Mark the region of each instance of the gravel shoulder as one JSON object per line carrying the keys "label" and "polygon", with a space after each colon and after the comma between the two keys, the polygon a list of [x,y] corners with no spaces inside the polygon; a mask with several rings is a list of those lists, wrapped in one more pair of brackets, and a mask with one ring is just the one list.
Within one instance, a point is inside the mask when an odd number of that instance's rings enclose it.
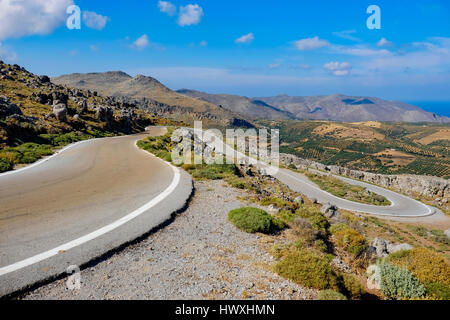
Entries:
{"label": "gravel shoulder", "polygon": [[226,186],[223,181],[203,181],[195,183],[196,191],[187,209],[181,213],[168,225],[137,243],[131,245],[104,260],[81,271],[81,290],[68,290],[65,278],[43,286],[21,297],[27,300],[54,299],[149,299],[165,300],[176,299],[184,300],[197,299],[315,299],[317,290],[306,289],[280,277],[269,269],[274,260],[267,252],[267,248],[273,244],[274,238],[265,235],[244,233],[227,221],[228,211],[246,205],[237,198],[243,195],[243,191]]}

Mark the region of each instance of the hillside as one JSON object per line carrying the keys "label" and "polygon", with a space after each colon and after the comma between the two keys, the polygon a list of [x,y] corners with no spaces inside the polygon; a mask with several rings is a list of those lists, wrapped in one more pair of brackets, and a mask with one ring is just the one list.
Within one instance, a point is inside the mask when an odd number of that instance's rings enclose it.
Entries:
{"label": "hillside", "polygon": [[326,96],[311,96],[299,97],[283,95],[272,97],[268,97],[254,98],[280,109],[292,113],[296,119],[330,120],[347,122],[368,121],[418,122],[433,122],[446,123],[450,122],[450,118],[446,117],[442,117],[405,103],[393,101],[389,101],[373,97],[354,97],[338,94]]}
{"label": "hillside", "polygon": [[98,91],[101,95],[108,96],[123,97],[130,100],[135,100],[142,108],[173,119],[187,122],[191,122],[195,120],[203,120],[205,125],[234,126],[252,126],[242,118],[233,112],[209,102],[178,93],[168,88],[155,79],[151,77],[140,75],[132,77],[123,72],[118,71],[115,72],[79,74],[64,75],[51,80],[58,84],[87,90]]}
{"label": "hillside", "polygon": [[33,162],[44,156],[51,154],[55,149],[70,143],[91,138],[133,133],[143,131],[146,126],[158,123],[164,124],[165,120],[147,114],[135,105],[110,97],[100,97],[95,92],[54,85],[47,76],[38,76],[17,65],[8,65],[0,61],[0,172],[10,170],[19,165]]}
{"label": "hillside", "polygon": [[384,174],[411,174],[428,175],[450,178],[450,128],[448,124],[420,124],[408,123],[364,122],[344,123],[325,121],[268,121],[260,120],[259,124],[269,127],[275,127],[280,129],[280,152],[294,154],[300,157],[320,162],[329,165],[340,165],[351,169]]}
{"label": "hillside", "polygon": [[269,105],[262,101],[241,96],[224,94],[210,94],[198,91],[185,89],[177,90],[178,93],[207,101],[216,105],[219,105],[240,115],[253,119],[270,119],[274,120],[287,119],[293,119],[295,118],[290,112],[284,111],[270,105]]}

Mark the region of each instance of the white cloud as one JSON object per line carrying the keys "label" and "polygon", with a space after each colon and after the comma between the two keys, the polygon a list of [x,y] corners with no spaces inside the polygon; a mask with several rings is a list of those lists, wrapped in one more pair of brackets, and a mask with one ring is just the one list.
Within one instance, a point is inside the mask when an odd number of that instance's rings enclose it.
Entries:
{"label": "white cloud", "polygon": [[384,49],[372,49],[368,48],[365,46],[347,47],[341,46],[332,46],[332,51],[336,53],[362,57],[375,56],[389,56],[393,54],[388,50]]}
{"label": "white cloud", "polygon": [[185,6],[181,6],[180,9],[178,20],[178,24],[181,26],[187,26],[199,24],[204,14],[203,9],[197,4],[189,4]]}
{"label": "white cloud", "polygon": [[320,40],[318,36],[315,37],[311,38],[307,38],[296,41],[295,40],[295,45],[297,49],[301,51],[317,49],[331,44],[328,41],[324,40]]}
{"label": "white cloud", "polygon": [[67,18],[66,10],[68,6],[73,5],[73,0],[0,0],[0,40],[11,38],[18,38],[23,36],[39,34],[39,35],[48,34],[58,27],[64,24]]}
{"label": "white cloud", "polygon": [[207,41],[204,40],[200,42],[200,46],[202,47],[206,47],[208,45]]}
{"label": "white cloud", "polygon": [[132,47],[137,48],[135,49],[141,50],[148,46],[149,46],[150,42],[147,35],[145,34],[134,41]]}
{"label": "white cloud", "polygon": [[337,36],[341,38],[357,42],[362,41],[358,38],[351,35],[356,33],[356,30],[344,30],[346,31],[334,32],[333,31],[333,35]]}
{"label": "white cloud", "polygon": [[323,65],[324,69],[330,72],[336,76],[344,76],[349,74],[352,68],[351,64],[347,62],[343,62],[339,63],[340,62],[329,62]]}
{"label": "white cloud", "polygon": [[172,16],[176,14],[176,6],[171,3],[167,1],[159,1],[158,3],[158,7],[161,12],[165,13],[170,16]]}
{"label": "white cloud", "polygon": [[392,46],[393,44],[392,42],[387,40],[387,39],[383,37],[377,44],[378,47],[388,46]]}
{"label": "white cloud", "polygon": [[17,54],[9,48],[2,45],[1,41],[0,43],[0,60],[3,60],[7,62],[15,62],[17,59]]}
{"label": "white cloud", "polygon": [[90,28],[98,30],[102,30],[106,25],[106,24],[109,20],[109,18],[105,16],[103,16],[94,12],[87,11],[83,11],[83,20],[86,26]]}
{"label": "white cloud", "polygon": [[91,51],[96,52],[100,51],[99,50],[99,48],[95,45],[90,45],[89,47]]}
{"label": "white cloud", "polygon": [[254,36],[253,33],[249,33],[249,34],[244,35],[235,40],[235,43],[250,43],[254,40]]}
{"label": "white cloud", "polygon": [[273,64],[269,64],[269,69],[276,69],[281,67],[281,64],[279,63],[275,63]]}

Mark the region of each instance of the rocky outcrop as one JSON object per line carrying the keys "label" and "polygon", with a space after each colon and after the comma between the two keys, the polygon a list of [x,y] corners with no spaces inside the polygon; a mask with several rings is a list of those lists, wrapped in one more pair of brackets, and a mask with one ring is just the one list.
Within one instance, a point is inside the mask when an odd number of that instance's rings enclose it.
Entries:
{"label": "rocky outcrop", "polygon": [[82,100],[77,103],[77,111],[79,114],[83,114],[87,112],[88,110],[88,108],[86,100]]}
{"label": "rocky outcrop", "polygon": [[410,250],[414,247],[406,243],[394,245],[390,241],[379,238],[374,238],[371,245],[374,249],[376,256],[380,258],[385,257],[392,253],[403,250]]}
{"label": "rocky outcrop", "polygon": [[68,111],[66,105],[62,103],[58,103],[58,104],[53,105],[53,113],[58,121],[65,122],[66,122],[67,118],[67,113]]}
{"label": "rocky outcrop", "polygon": [[108,127],[111,128],[111,126],[113,119],[113,112],[112,108],[104,106],[98,106],[96,109],[96,118],[100,121],[107,123]]}
{"label": "rocky outcrop", "polygon": [[333,218],[338,217],[341,215],[336,206],[329,203],[326,204],[322,206],[321,211],[327,218]]}
{"label": "rocky outcrop", "polygon": [[309,168],[325,171],[335,174],[349,177],[389,188],[409,194],[417,193],[416,194],[432,198],[450,198],[450,181],[441,178],[429,176],[411,175],[407,174],[403,175],[385,175],[355,170],[333,165],[329,166],[313,161],[301,158],[294,155],[281,153],[279,162],[287,166],[292,165],[296,167]]}
{"label": "rocky outcrop", "polygon": [[22,111],[21,110],[16,104],[12,103],[10,103],[10,99],[8,97],[4,96],[0,96],[0,117],[6,117],[14,115],[22,115]]}

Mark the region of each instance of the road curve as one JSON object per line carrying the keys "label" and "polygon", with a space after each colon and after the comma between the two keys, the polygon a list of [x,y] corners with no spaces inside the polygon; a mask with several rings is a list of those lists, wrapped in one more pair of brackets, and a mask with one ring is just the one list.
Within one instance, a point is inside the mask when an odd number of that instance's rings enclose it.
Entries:
{"label": "road curve", "polygon": [[315,198],[321,203],[330,203],[335,205],[339,208],[351,211],[381,216],[386,216],[410,218],[415,217],[424,217],[432,215],[440,211],[413,199],[395,192],[368,183],[338,176],[334,176],[352,185],[358,185],[366,188],[371,191],[381,195],[387,198],[391,202],[391,206],[377,206],[364,204],[342,199],[322,190],[305,176],[291,170],[274,167],[260,161],[250,158],[242,153],[235,150],[216,137],[211,132],[194,129],[193,131],[204,141],[210,143],[219,150],[221,150],[226,154],[235,154],[235,158],[240,162],[244,159],[249,162],[264,168],[272,176],[288,186],[292,190],[303,194],[309,198]]}
{"label": "road curve", "polygon": [[[135,239],[168,220],[174,212],[184,207],[192,192],[192,180],[188,174],[136,147],[136,142],[146,135],[145,134],[129,136],[88,140],[74,145],[40,163],[15,172],[0,175],[0,297],[21,289],[32,284],[65,272],[67,267],[73,265],[81,265],[125,243]],[[151,128],[151,134],[161,134],[165,128]]]}
{"label": "road curve", "polygon": [[281,169],[273,176],[285,184],[294,191],[299,192],[310,198],[316,198],[321,203],[330,203],[335,205],[339,208],[346,210],[382,216],[411,217],[424,217],[436,213],[435,209],[420,202],[395,192],[374,185],[359,181],[334,175],[337,178],[350,184],[364,187],[373,192],[385,197],[391,202],[391,206],[378,206],[365,204],[351,201],[337,197],[321,189],[304,175],[285,169]]}

